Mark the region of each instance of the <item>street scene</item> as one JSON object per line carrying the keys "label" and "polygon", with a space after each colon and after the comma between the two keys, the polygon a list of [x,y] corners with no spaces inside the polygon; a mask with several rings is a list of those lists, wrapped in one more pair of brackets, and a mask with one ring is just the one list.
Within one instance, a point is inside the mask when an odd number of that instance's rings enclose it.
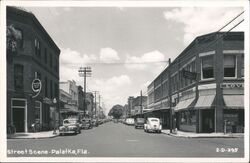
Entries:
{"label": "street scene", "polygon": [[6,100],[7,158],[28,157],[149,157],[171,158],[175,157],[216,158],[244,158],[246,146],[244,141],[246,128],[245,121],[245,109],[249,109],[244,102],[245,59],[244,55],[245,33],[246,28],[244,7],[201,7],[119,7],[88,7],[84,6],[74,7],[59,6],[46,7],[6,6],[6,67],[7,73]]}
{"label": "street scene", "polygon": [[[195,138],[173,137],[163,133],[147,133],[142,130],[144,129],[135,129],[134,126],[130,126],[120,123],[109,122],[90,130],[84,130],[81,134],[58,137],[47,139],[10,139],[8,142],[8,156],[11,157],[66,157],[140,157],[213,157],[234,157],[239,158],[244,156],[244,147],[243,138]],[[18,154],[13,152],[23,152],[23,154]]]}

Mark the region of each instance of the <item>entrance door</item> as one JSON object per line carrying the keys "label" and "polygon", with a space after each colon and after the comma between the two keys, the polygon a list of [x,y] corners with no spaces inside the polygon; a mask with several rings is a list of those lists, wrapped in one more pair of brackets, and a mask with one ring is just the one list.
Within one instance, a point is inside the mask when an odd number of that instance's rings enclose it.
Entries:
{"label": "entrance door", "polygon": [[25,116],[24,112],[25,114],[25,109],[23,108],[13,108],[13,123],[16,128],[16,132],[24,132],[25,130],[24,125],[25,127]]}
{"label": "entrance door", "polygon": [[214,132],[214,109],[205,109],[207,110],[202,110],[202,132],[205,133],[209,133]]}
{"label": "entrance door", "polygon": [[25,127],[27,126],[26,121],[27,123],[26,115],[27,103],[26,99],[21,99],[13,98],[11,102],[12,106],[11,104],[12,112],[12,122],[16,129],[16,132],[27,132],[27,128]]}

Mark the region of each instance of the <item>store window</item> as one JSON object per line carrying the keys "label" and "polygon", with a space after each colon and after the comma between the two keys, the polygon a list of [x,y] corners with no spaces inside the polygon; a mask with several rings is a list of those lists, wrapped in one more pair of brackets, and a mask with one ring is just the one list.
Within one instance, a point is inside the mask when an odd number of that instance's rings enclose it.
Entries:
{"label": "store window", "polygon": [[224,77],[236,77],[236,56],[234,55],[224,55]]}
{"label": "store window", "polygon": [[23,65],[17,64],[15,64],[14,67],[14,84],[15,90],[19,89],[23,89],[24,88],[23,77],[24,73],[23,75],[23,69],[24,69]]}
{"label": "store window", "polygon": [[206,56],[201,58],[202,60],[202,79],[205,79],[214,78],[214,66],[213,57],[211,54],[210,56]]}
{"label": "store window", "polygon": [[189,110],[187,111],[182,111],[181,114],[181,124],[190,125],[195,125],[196,123],[196,114],[195,110]]}
{"label": "store window", "polygon": [[38,123],[42,123],[42,103],[39,101],[35,101],[35,122]]}

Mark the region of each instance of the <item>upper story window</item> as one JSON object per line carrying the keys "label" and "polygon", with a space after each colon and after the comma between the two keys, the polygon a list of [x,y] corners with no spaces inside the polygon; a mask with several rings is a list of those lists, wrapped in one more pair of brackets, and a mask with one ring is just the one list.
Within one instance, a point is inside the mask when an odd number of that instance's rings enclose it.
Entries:
{"label": "upper story window", "polygon": [[241,77],[244,77],[244,55],[242,55],[241,58]]}
{"label": "upper story window", "polygon": [[55,72],[58,72],[58,68],[57,59],[55,56],[54,63],[54,68]]}
{"label": "upper story window", "polygon": [[51,52],[49,56],[50,56],[50,68],[52,68],[53,63],[53,59],[51,58],[53,58]]}
{"label": "upper story window", "polygon": [[236,55],[224,55],[224,77],[236,77]]}
{"label": "upper story window", "polygon": [[208,55],[210,56],[205,56],[201,58],[202,62],[201,61],[202,70],[201,75],[202,73],[202,79],[207,79],[214,78],[214,66],[213,55]]}
{"label": "upper story window", "polygon": [[17,35],[19,39],[18,40],[17,46],[20,48],[23,48],[23,31],[20,29],[16,28],[15,30],[16,34]]}
{"label": "upper story window", "polygon": [[23,89],[24,88],[23,75],[24,75],[23,70],[24,69],[23,65],[17,64],[15,64],[14,67],[14,86],[15,90],[19,89]]}
{"label": "upper story window", "polygon": [[35,52],[36,56],[38,56],[38,58],[42,59],[41,58],[41,48],[40,41],[37,40],[39,39],[35,39]]}
{"label": "upper story window", "polygon": [[44,61],[47,65],[48,60],[47,49],[46,47],[44,50]]}

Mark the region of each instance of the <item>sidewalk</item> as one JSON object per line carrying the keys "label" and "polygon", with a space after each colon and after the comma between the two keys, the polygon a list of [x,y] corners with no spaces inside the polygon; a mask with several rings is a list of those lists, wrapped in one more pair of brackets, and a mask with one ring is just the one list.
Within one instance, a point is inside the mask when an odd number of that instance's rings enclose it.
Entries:
{"label": "sidewalk", "polygon": [[59,131],[57,130],[56,129],[56,134],[53,134],[53,131],[45,131],[33,133],[17,133],[13,135],[8,134],[7,137],[7,139],[36,139],[51,138],[55,137],[59,135]]}
{"label": "sidewalk", "polygon": [[227,134],[221,133],[200,133],[188,132],[178,131],[175,133],[170,133],[170,130],[162,130],[162,133],[172,136],[176,137],[191,138],[242,138],[244,137],[244,133],[228,133]]}

